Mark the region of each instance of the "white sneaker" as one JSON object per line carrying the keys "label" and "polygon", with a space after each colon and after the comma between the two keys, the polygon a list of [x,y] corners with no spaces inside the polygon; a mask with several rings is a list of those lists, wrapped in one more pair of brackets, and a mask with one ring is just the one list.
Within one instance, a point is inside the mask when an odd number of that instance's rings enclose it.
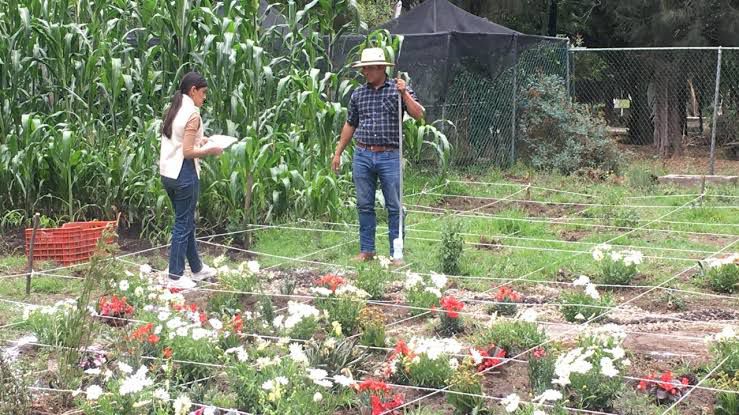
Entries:
{"label": "white sneaker", "polygon": [[217,270],[203,263],[200,271],[196,273],[192,273],[192,280],[197,281],[202,281],[209,280],[213,278],[217,275]]}
{"label": "white sneaker", "polygon": [[170,278],[167,285],[168,288],[174,288],[176,289],[187,290],[195,288],[197,284],[190,278],[185,276],[183,276],[178,279],[174,279]]}

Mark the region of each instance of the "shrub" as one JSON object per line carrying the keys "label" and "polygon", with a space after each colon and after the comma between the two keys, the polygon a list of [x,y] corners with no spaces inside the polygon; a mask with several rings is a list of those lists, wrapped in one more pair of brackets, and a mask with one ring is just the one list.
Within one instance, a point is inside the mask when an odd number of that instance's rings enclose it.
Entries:
{"label": "shrub", "polygon": [[565,292],[561,296],[560,300],[562,304],[560,309],[565,319],[569,322],[583,322],[598,317],[610,308],[613,305],[612,298],[608,293],[601,295],[594,284],[590,283],[586,276],[582,276],[573,282],[574,286],[584,285],[584,291]]}
{"label": "shrub", "polygon": [[365,307],[366,299],[369,295],[367,292],[345,282],[343,278],[329,274],[323,276],[317,281],[318,287],[312,287],[310,292],[318,296],[315,302],[316,306],[327,313],[331,322],[337,321],[341,327],[344,334],[349,334],[353,333],[357,326],[360,311]]}
{"label": "shrub", "polygon": [[730,293],[739,292],[739,265],[735,264],[724,264],[702,269],[704,270],[704,277],[707,283],[714,291],[732,294]]}
{"label": "shrub", "polygon": [[431,309],[440,305],[440,299],[448,281],[446,276],[440,274],[422,275],[408,271],[406,274],[406,279],[404,283],[405,294],[408,304],[412,307],[410,311],[412,315],[418,315],[427,312]]}
{"label": "shrub", "polygon": [[569,96],[562,78],[552,75],[540,75],[530,80],[520,95],[520,115],[519,122],[522,146],[521,152],[536,169],[557,171],[563,174],[570,174],[580,169],[589,168],[597,168],[602,170],[618,172],[621,164],[621,156],[615,144],[607,135],[605,121],[602,117],[592,115],[586,105],[573,102]]}
{"label": "shrub", "polygon": [[407,344],[400,339],[384,368],[385,374],[395,383],[432,388],[440,388],[445,386],[459,364],[457,359],[451,356],[459,354],[463,348],[455,339],[414,338]]}
{"label": "shrub", "polygon": [[13,373],[3,358],[3,353],[0,353],[0,414],[26,414],[30,412],[31,400],[30,394],[26,387],[19,380],[16,374]]}
{"label": "shrub", "polygon": [[629,285],[637,273],[637,265],[641,264],[643,257],[642,252],[631,250],[624,250],[618,251],[614,249],[609,245],[605,244],[596,247],[592,253],[593,258],[599,265],[599,272],[598,279],[602,284],[613,285]]}
{"label": "shrub", "polygon": [[475,344],[482,346],[486,346],[493,344],[504,349],[509,356],[518,354],[526,350],[534,347],[546,341],[547,338],[545,333],[537,327],[536,323],[526,321],[516,320],[496,323],[478,336],[476,336]]}
{"label": "shrub", "polygon": [[495,296],[496,305],[494,304],[493,310],[502,315],[509,316],[516,314],[517,309],[517,305],[521,300],[521,294],[511,288],[504,286],[505,287],[500,287]]}
{"label": "shrub", "polygon": [[438,259],[441,271],[443,273],[451,275],[459,275],[460,271],[459,262],[462,254],[464,243],[462,235],[460,235],[461,229],[459,222],[452,220],[447,220],[442,227],[441,240],[438,255]]}
{"label": "shrub", "polygon": [[442,310],[440,317],[440,325],[438,329],[439,334],[446,337],[462,332],[464,328],[464,325],[461,317],[459,313],[464,307],[464,303],[451,296],[441,297],[440,303]]}
{"label": "shrub", "polygon": [[709,347],[713,360],[714,367],[723,361],[723,363],[718,370],[730,376],[735,376],[739,371],[739,336],[732,328],[726,327],[719,333],[708,338]]}
{"label": "shrub", "polygon": [[[721,392],[716,395],[716,403],[714,409],[714,415],[733,415],[739,413],[739,392]],[[718,389],[739,391],[739,374],[735,374],[733,378],[724,373],[721,373],[714,382]]]}
{"label": "shrub", "polygon": [[485,401],[478,395],[483,395],[482,384],[482,375],[478,373],[474,364],[468,359],[465,360],[449,379],[449,389],[451,393],[446,394],[448,403],[455,408],[455,413],[461,415],[474,413],[475,410],[481,408]]}
{"label": "shrub", "polygon": [[359,319],[359,326],[362,331],[362,335],[360,339],[361,344],[372,347],[385,347],[386,340],[385,337],[385,321],[384,314],[377,308],[366,307],[360,312]]}
{"label": "shrub", "polygon": [[369,294],[369,298],[374,300],[381,299],[385,293],[385,288],[389,280],[391,280],[392,276],[388,269],[389,261],[381,257],[380,263],[372,262],[367,262],[363,263],[358,267],[355,282],[357,287],[365,291]]}
{"label": "shrub", "polygon": [[555,357],[553,354],[542,347],[540,347],[533,350],[530,354],[528,361],[528,374],[530,387],[531,387],[535,394],[540,394],[552,387],[552,380],[554,377],[554,371]]}

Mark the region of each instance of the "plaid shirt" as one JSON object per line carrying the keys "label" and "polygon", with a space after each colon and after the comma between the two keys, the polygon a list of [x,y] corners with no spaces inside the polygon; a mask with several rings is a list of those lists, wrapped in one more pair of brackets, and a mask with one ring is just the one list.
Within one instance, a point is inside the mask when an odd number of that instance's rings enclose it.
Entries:
{"label": "plaid shirt", "polygon": [[[358,141],[366,145],[399,146],[398,125],[398,92],[395,79],[386,79],[385,83],[380,88],[376,89],[367,83],[356,89],[351,96],[348,112],[347,123],[356,129],[353,137]],[[410,87],[406,87],[408,92],[414,100],[418,99]],[[403,101],[403,111],[408,109]]]}

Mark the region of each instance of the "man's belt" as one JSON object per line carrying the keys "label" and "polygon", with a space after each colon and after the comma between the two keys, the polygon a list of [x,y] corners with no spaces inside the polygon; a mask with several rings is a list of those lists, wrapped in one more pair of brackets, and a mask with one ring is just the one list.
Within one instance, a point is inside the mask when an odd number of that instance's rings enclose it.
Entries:
{"label": "man's belt", "polygon": [[363,143],[357,141],[356,145],[361,148],[366,149],[372,152],[381,152],[394,151],[398,150],[398,146],[382,145],[367,145]]}

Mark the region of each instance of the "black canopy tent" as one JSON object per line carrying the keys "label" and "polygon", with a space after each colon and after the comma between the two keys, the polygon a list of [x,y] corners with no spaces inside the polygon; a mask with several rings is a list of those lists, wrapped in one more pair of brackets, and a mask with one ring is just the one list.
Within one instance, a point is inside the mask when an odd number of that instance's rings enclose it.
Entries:
{"label": "black canopy tent", "polygon": [[[411,84],[426,108],[428,121],[443,119],[450,120],[457,128],[445,130],[455,148],[455,162],[462,165],[471,162],[492,162],[499,165],[507,165],[515,160],[515,144],[516,94],[528,77],[539,73],[559,75],[566,79],[567,39],[526,35],[471,14],[445,0],[427,0],[410,11],[380,26],[391,33],[405,36],[397,64],[400,71],[408,72],[412,80]],[[334,62],[341,64],[353,58],[346,55],[365,38],[359,34],[342,37],[335,51]]]}

